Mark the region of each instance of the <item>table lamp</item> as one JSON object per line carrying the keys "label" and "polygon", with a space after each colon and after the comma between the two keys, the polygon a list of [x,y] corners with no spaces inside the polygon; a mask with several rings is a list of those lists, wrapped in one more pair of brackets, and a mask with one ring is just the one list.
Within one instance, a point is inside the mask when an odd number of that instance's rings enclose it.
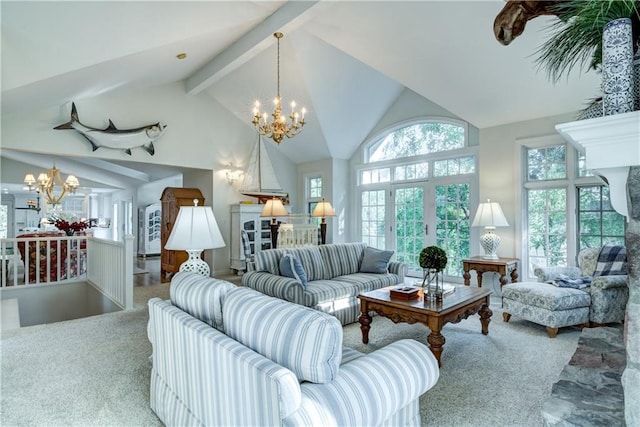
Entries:
{"label": "table lamp", "polygon": [[317,203],[317,204],[312,213],[312,217],[321,217],[320,232],[321,230],[321,244],[326,244],[326,230],[327,226],[326,221],[326,216],[336,216],[335,211],[331,205],[330,202],[326,202],[324,197],[321,202]]}
{"label": "table lamp", "polygon": [[480,203],[471,226],[473,227],[480,226],[484,226],[486,231],[480,238],[480,243],[485,252],[484,259],[498,259],[496,252],[500,244],[500,237],[494,231],[496,227],[509,226],[500,205],[496,202],[491,202],[489,198],[486,203]]}
{"label": "table lamp", "polygon": [[260,216],[263,217],[271,217],[272,219],[270,224],[272,248],[275,249],[277,248],[277,240],[279,224],[276,217],[289,216],[283,204],[281,199],[275,197],[267,201],[264,207]]}
{"label": "table lamp", "polygon": [[198,207],[198,199],[194,199],[194,206],[181,206],[176,220],[168,240],[165,245],[165,249],[172,250],[184,250],[189,254],[189,258],[180,265],[179,271],[185,271],[194,272],[209,277],[210,275],[210,269],[207,263],[203,261],[200,257],[203,250],[224,247],[225,243],[222,237],[211,207],[207,206]]}

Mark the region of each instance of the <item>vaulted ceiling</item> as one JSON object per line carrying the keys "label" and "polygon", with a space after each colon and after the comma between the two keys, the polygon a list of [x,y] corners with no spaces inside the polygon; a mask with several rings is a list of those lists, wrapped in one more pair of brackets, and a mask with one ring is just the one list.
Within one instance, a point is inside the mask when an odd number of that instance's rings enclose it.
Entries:
{"label": "vaulted ceiling", "polygon": [[[281,93],[286,101],[293,99],[308,109],[306,129],[298,136],[302,143],[290,146],[286,153],[296,164],[330,157],[348,159],[403,90],[409,89],[480,128],[575,111],[583,107],[586,99],[597,95],[599,83],[596,73],[577,73],[553,85],[535,65],[534,53],[545,38],[544,28],[553,18],[543,17],[530,21],[524,34],[505,48],[494,39],[492,24],[504,1],[467,1],[211,1],[205,2],[159,1],[122,2],[2,1],[2,114],[20,113],[77,101],[118,90],[145,88],[182,80],[188,94],[207,93],[249,126],[253,100],[269,101],[275,94],[276,75],[274,30],[286,33],[281,43]],[[188,55],[183,61],[175,57],[181,51]]]}

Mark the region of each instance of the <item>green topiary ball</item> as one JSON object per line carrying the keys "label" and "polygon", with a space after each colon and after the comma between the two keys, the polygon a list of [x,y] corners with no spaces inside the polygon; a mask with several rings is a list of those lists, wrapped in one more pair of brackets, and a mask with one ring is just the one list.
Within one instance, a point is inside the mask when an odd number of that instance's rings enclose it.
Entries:
{"label": "green topiary ball", "polygon": [[430,246],[422,249],[419,256],[419,264],[421,268],[426,269],[434,269],[439,272],[445,269],[447,264],[447,256],[444,250],[436,246]]}

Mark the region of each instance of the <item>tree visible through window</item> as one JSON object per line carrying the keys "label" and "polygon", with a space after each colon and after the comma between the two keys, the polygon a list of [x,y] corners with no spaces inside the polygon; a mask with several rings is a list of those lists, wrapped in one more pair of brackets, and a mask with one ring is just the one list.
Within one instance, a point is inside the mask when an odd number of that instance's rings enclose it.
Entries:
{"label": "tree visible through window", "polygon": [[429,154],[457,149],[465,147],[465,127],[457,124],[438,122],[425,122],[398,129],[386,135],[368,149],[367,162],[373,162]]}

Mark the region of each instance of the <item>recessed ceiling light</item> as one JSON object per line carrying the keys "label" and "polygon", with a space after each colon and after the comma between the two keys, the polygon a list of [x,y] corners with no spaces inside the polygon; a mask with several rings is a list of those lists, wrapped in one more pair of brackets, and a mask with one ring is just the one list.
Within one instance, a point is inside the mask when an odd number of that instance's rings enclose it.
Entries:
{"label": "recessed ceiling light", "polygon": [[183,52],[184,53],[180,53],[176,55],[177,58],[181,60],[186,58],[187,56],[187,54]]}

